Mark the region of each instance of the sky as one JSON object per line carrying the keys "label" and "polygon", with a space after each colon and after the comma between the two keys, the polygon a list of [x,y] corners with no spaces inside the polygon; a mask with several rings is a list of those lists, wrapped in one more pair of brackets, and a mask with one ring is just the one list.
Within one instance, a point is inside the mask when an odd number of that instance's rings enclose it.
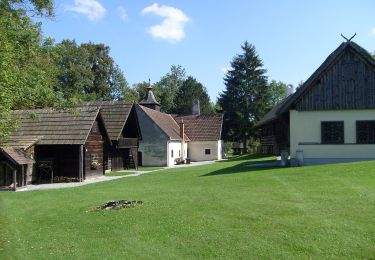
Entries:
{"label": "sky", "polygon": [[77,43],[92,42],[105,44],[110,47],[110,54],[122,70],[130,85],[151,79],[153,83],[159,81],[162,76],[169,72],[171,65],[180,65],[186,69],[187,75],[194,77],[207,88],[211,101],[215,102],[218,96],[225,88],[223,80],[225,73],[230,67],[230,63],[236,55],[242,53],[241,45],[246,41],[254,45],[259,56],[262,60],[269,80],[275,80],[296,86],[310,76],[326,58],[335,49],[344,41],[340,34],[349,38],[356,33],[354,41],[370,52],[375,52],[375,1],[371,0],[312,0],[308,1],[294,0],[274,1],[268,0],[257,1],[247,0],[200,0],[161,1],[131,0],[55,0],[55,18],[42,20],[42,27],[45,37],[52,37],[58,42],[64,39],[75,39]]}

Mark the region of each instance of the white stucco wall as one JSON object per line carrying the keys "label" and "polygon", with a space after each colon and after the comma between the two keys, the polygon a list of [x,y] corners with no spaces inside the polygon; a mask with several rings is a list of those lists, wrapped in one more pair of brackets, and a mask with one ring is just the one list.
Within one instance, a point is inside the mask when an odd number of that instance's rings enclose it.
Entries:
{"label": "white stucco wall", "polygon": [[[217,160],[222,159],[222,141],[220,140],[218,141],[193,141],[189,142],[189,158],[193,161],[202,161]],[[205,149],[210,149],[212,152],[208,155],[205,154]]]}
{"label": "white stucco wall", "polygon": [[[169,141],[168,144],[168,166],[171,166],[175,164],[175,160],[176,158],[180,158],[181,154],[182,141]],[[184,146],[184,156],[185,160],[187,157],[187,153],[188,145],[185,141]],[[173,151],[173,158],[172,155],[172,149]]]}
{"label": "white stucco wall", "polygon": [[[306,162],[313,161],[312,159],[320,160],[322,161],[330,159],[345,159],[342,161],[353,161],[349,159],[375,159],[375,144],[356,144],[356,120],[375,120],[375,110],[357,110],[323,111],[302,111],[290,110],[290,151],[292,160],[296,158],[296,152],[298,149],[303,150],[303,154]],[[344,144],[321,144],[321,121],[344,121]]]}
{"label": "white stucco wall", "polygon": [[142,136],[142,140],[139,141],[139,150],[142,154],[142,166],[168,166],[168,156],[167,158],[168,150],[168,144],[169,138],[149,117],[145,114],[143,110],[137,107],[136,111],[137,113],[139,123]]}

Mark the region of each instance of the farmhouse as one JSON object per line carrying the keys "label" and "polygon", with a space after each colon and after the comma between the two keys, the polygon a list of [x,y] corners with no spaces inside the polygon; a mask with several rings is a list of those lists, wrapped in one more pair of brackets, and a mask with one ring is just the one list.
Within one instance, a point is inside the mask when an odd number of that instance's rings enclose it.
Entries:
{"label": "farmhouse", "polygon": [[177,122],[183,122],[185,126],[185,134],[189,137],[190,141],[188,145],[188,149],[187,156],[193,161],[200,161],[219,160],[223,159],[223,149],[224,147],[223,140],[221,140],[221,134],[223,118],[223,114],[204,115],[196,114],[194,115],[189,115],[185,116],[181,115],[177,115],[174,117]]}
{"label": "farmhouse", "polygon": [[290,149],[291,165],[301,165],[342,162],[375,159],[375,61],[367,51],[352,41],[346,41],[339,46],[295,93],[276,106],[259,121],[257,125],[262,129],[262,152],[278,154],[284,149]]}
{"label": "farmhouse", "polygon": [[200,115],[199,102],[194,102],[192,110],[194,115],[173,115],[160,112],[160,105],[156,100],[152,90],[152,86],[148,85],[146,97],[139,104],[136,109],[142,134],[142,140],[139,145],[139,163],[146,166],[171,166],[177,163],[196,161],[219,160],[223,158],[223,142],[221,139],[221,133],[223,118],[223,114],[204,115]]}
{"label": "farmhouse", "polygon": [[[1,150],[0,181],[0,185],[7,186],[11,182],[19,187],[35,182],[39,183],[52,182],[59,178],[68,178],[81,181],[87,178],[104,175],[104,152],[110,145],[110,140],[105,127],[103,119],[100,113],[100,107],[87,105],[86,106],[78,107],[71,111],[67,110],[40,109],[30,110],[16,110],[13,114],[19,122],[18,128],[13,132],[11,137],[4,143]],[[13,171],[13,177],[8,176]]]}
{"label": "farmhouse", "polygon": [[139,144],[139,159],[140,165],[149,166],[171,166],[182,157],[182,158],[186,159],[188,143],[190,140],[184,132],[183,124],[178,124],[171,115],[160,112],[156,110],[139,105],[137,105],[136,108],[142,134],[142,140]]}

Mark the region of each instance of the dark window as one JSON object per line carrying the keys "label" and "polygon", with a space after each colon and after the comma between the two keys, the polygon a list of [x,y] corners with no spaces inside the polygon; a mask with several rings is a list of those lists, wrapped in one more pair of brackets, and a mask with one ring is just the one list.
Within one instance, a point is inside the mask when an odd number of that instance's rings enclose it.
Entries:
{"label": "dark window", "polygon": [[356,124],[356,137],[357,143],[362,144],[375,144],[375,121],[357,121]]}
{"label": "dark window", "polygon": [[211,153],[211,149],[205,149],[205,153],[206,155],[210,155]]}
{"label": "dark window", "polygon": [[179,157],[181,157],[181,150],[179,150]]}
{"label": "dark window", "polygon": [[171,158],[175,157],[174,156],[174,153],[172,149],[171,151]]}
{"label": "dark window", "polygon": [[344,122],[342,121],[329,121],[325,122],[321,122],[321,143],[324,144],[343,144],[344,142]]}

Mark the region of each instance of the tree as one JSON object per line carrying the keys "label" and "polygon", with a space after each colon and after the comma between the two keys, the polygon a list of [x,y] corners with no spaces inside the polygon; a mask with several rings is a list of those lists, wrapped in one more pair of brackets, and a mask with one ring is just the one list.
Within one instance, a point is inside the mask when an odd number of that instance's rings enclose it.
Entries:
{"label": "tree", "polygon": [[55,46],[55,53],[54,57],[55,63],[58,68],[57,84],[55,86],[55,91],[62,93],[64,98],[74,100],[77,102],[84,101],[107,100],[121,100],[134,101],[133,97],[128,94],[131,92],[122,71],[109,54],[109,47],[102,44],[86,43],[79,45],[73,40],[64,40]]}
{"label": "tree", "polygon": [[12,11],[20,13],[25,16],[28,12],[31,15],[35,15],[48,17],[52,17],[54,14],[54,1],[52,0],[1,0],[0,3],[0,10],[2,10],[2,12],[7,12]]}
{"label": "tree", "polygon": [[51,73],[53,70],[53,66],[42,44],[42,37],[40,25],[33,22],[26,14],[33,11],[38,14],[52,15],[53,5],[53,1],[46,0],[40,1],[5,0],[0,2],[0,87],[1,91],[0,96],[0,142],[5,139],[16,125],[16,121],[11,115],[11,110],[15,109],[41,107],[54,105],[58,100],[58,96],[54,95],[52,87],[53,77]]}
{"label": "tree", "polygon": [[111,97],[114,101],[115,100],[136,101],[138,99],[127,100],[131,98],[128,94],[130,90],[128,83],[123,74],[123,73],[117,64],[115,64],[115,65],[112,72],[111,79]]}
{"label": "tree", "polygon": [[270,103],[271,107],[279,103],[284,99],[286,98],[288,93],[287,94],[288,87],[286,84],[280,81],[278,81],[272,80],[269,85],[271,97]]}
{"label": "tree", "polygon": [[172,65],[169,72],[161,78],[159,82],[154,85],[155,92],[158,92],[159,101],[161,105],[161,110],[166,113],[176,113],[176,105],[175,100],[177,92],[183,83],[186,78],[186,74],[185,70],[182,66],[178,65]]}
{"label": "tree", "polygon": [[94,89],[93,83],[94,81],[94,76],[91,68],[91,64],[89,59],[90,53],[85,48],[81,48],[74,40],[64,40],[55,46],[55,51],[56,55],[54,57],[55,63],[58,68],[57,82],[55,85],[55,91],[61,93],[65,99],[72,99],[78,102],[85,100],[95,99],[96,97],[85,96],[90,93],[86,90],[90,90]]}
{"label": "tree", "polygon": [[192,104],[194,99],[198,99],[200,102],[200,109],[202,114],[208,114],[213,112],[213,108],[210,102],[209,96],[205,87],[194,78],[189,76],[183,83],[179,89],[176,94],[175,101],[176,104],[175,113],[180,114],[192,114]]}
{"label": "tree", "polygon": [[235,56],[231,63],[232,70],[228,71],[224,79],[226,89],[219,96],[218,102],[224,113],[223,132],[224,140],[241,141],[246,145],[249,138],[257,135],[257,131],[255,127],[256,122],[261,118],[269,107],[270,91],[267,82],[266,71],[263,67],[262,61],[259,57],[254,46],[246,42],[241,46],[243,53]]}

